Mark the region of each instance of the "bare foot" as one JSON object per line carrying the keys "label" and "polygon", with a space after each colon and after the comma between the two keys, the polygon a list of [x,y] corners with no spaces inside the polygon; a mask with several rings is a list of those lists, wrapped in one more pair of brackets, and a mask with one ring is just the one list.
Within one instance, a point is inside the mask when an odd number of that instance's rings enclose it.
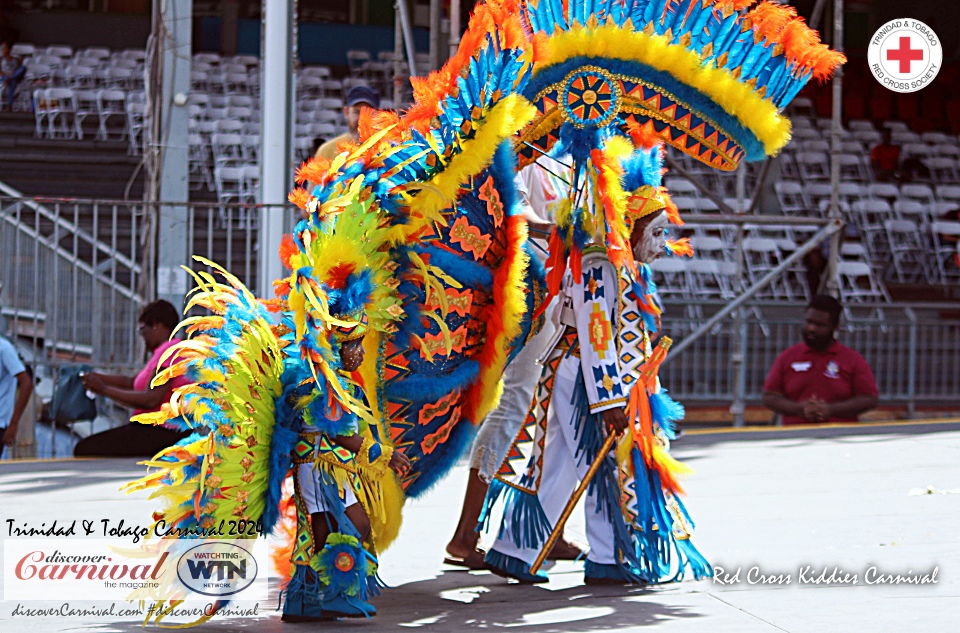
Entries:
{"label": "bare foot", "polygon": [[458,533],[448,544],[445,551],[452,557],[457,558],[465,558],[470,556],[473,552],[477,551],[477,547],[479,543],[479,534],[475,532],[471,532],[469,536],[463,535]]}
{"label": "bare foot", "polygon": [[568,541],[561,539],[556,542],[546,558],[549,560],[575,560],[583,555],[583,550],[576,545]]}

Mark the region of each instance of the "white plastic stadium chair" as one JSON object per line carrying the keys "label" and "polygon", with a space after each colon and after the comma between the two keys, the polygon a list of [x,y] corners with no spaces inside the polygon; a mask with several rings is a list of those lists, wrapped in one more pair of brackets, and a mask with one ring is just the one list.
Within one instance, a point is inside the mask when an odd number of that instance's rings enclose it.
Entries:
{"label": "white plastic stadium chair", "polygon": [[126,93],[121,90],[103,90],[98,93],[97,106],[98,120],[99,124],[97,138],[99,140],[122,140],[126,138],[128,131],[126,125],[111,129],[108,124],[111,117],[126,117]]}
{"label": "white plastic stadium chair", "polygon": [[844,305],[844,311],[848,319],[854,319],[852,308],[856,306],[865,306],[870,308],[870,315],[882,321],[884,317],[882,303],[890,303],[890,298],[885,286],[877,278],[869,264],[857,261],[838,261],[837,268],[839,283],[839,290],[841,301]]}
{"label": "white plastic stadium chair", "polygon": [[934,244],[934,253],[939,279],[939,283],[945,286],[954,286],[960,282],[960,242],[960,222],[950,221],[933,222],[930,228]]}
{"label": "white plastic stadium chair", "polygon": [[897,281],[901,283],[914,282],[925,282],[929,283],[933,281],[933,274],[927,268],[926,248],[917,223],[911,220],[887,220],[884,225],[892,257],[892,265]]}

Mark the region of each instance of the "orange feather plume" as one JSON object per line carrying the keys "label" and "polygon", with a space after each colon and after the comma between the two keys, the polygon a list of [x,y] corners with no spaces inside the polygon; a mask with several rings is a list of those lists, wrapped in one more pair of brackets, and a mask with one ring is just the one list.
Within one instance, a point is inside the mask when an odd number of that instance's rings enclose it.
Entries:
{"label": "orange feather plume", "polygon": [[627,132],[636,147],[647,149],[651,149],[655,147],[663,145],[663,141],[656,132],[651,119],[642,124],[631,118],[627,122]]}
{"label": "orange feather plume", "polygon": [[329,270],[327,278],[327,285],[332,289],[340,289],[344,287],[346,283],[346,279],[356,270],[356,264],[352,262],[348,262],[335,265]]}
{"label": "orange feather plume", "polygon": [[735,11],[739,11],[754,4],[758,0],[714,0],[714,6],[722,10],[726,7],[729,7]]}
{"label": "orange feather plume", "polygon": [[330,165],[330,161],[322,157],[314,157],[304,162],[295,172],[295,180],[298,184],[302,184],[307,181],[320,184],[324,182]]}
{"label": "orange feather plume", "polygon": [[500,45],[505,48],[519,47],[529,50],[529,43],[520,21],[521,2],[517,0],[490,0],[477,6],[462,37],[456,54],[447,61],[442,68],[424,77],[411,77],[410,81],[413,88],[414,104],[406,111],[403,119],[406,125],[423,133],[429,129],[431,120],[440,114],[441,100],[457,91],[457,81],[463,69],[469,68],[471,57],[482,48],[487,37],[494,33],[500,38]]}
{"label": "orange feather plume", "polygon": [[302,210],[306,210],[310,195],[305,189],[297,187],[290,191],[288,195],[288,201],[295,205]]}
{"label": "orange feather plume", "polygon": [[665,208],[669,222],[677,226],[683,226],[684,224],[678,208],[667,191],[665,187],[661,186],[658,189],[665,204]]}
{"label": "orange feather plume", "polygon": [[284,266],[288,269],[292,269],[290,262],[290,258],[294,255],[299,253],[299,249],[293,239],[292,234],[284,234],[279,247],[279,257]]}
{"label": "orange feather plume", "polygon": [[694,251],[690,243],[688,238],[682,238],[676,241],[670,240],[667,241],[667,248],[673,255],[691,257],[694,255]]}
{"label": "orange feather plume", "polygon": [[785,26],[797,16],[795,7],[765,1],[753,8],[746,16],[753,28],[754,32],[765,38],[772,43],[778,41],[778,36]]}
{"label": "orange feather plume", "polygon": [[781,45],[787,58],[803,69],[810,69],[814,78],[821,81],[827,79],[838,66],[846,62],[846,57],[841,53],[830,50],[828,46],[821,43],[819,35],[815,30],[809,28],[802,17],[798,17],[794,7],[767,2],[763,2],[747,14],[755,33],[766,39],[768,43]]}

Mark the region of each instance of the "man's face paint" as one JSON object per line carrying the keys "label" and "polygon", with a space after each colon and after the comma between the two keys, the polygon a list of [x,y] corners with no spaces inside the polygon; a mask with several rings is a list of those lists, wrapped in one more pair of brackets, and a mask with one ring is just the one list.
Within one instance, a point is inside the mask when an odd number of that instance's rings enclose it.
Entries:
{"label": "man's face paint", "polygon": [[634,255],[635,259],[641,262],[649,264],[662,255],[665,251],[666,239],[666,232],[669,222],[666,213],[662,211],[644,228],[643,236],[634,249]]}

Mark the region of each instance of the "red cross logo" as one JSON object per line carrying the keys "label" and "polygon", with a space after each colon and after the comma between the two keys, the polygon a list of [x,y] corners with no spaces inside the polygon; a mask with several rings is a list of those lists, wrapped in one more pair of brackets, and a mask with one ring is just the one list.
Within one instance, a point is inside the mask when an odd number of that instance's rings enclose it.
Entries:
{"label": "red cross logo", "polygon": [[890,61],[895,61],[899,62],[899,74],[910,74],[910,66],[912,61],[922,61],[924,57],[923,49],[914,49],[910,48],[910,43],[911,37],[902,35],[899,39],[899,49],[891,49],[887,51],[887,59]]}

